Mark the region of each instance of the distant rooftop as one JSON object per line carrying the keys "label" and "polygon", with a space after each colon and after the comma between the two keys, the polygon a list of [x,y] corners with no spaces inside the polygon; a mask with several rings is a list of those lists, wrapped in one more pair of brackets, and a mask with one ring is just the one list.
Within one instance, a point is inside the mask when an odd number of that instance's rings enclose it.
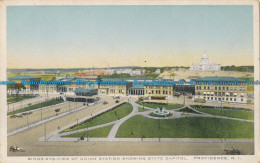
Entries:
{"label": "distant rooftop", "polygon": [[78,93],[87,93],[98,90],[95,88],[91,88],[87,89],[83,88],[79,88],[77,89],[73,92]]}
{"label": "distant rooftop", "polygon": [[130,88],[132,89],[144,89],[144,86],[142,85],[134,85],[134,86]]}
{"label": "distant rooftop", "polygon": [[193,81],[219,81],[232,82],[236,81],[243,82],[247,82],[245,80],[237,78],[231,77],[204,77],[202,78],[196,79]]}
{"label": "distant rooftop", "polygon": [[129,79],[119,78],[104,78],[100,80],[105,81],[119,81],[117,82],[122,81],[127,81]]}

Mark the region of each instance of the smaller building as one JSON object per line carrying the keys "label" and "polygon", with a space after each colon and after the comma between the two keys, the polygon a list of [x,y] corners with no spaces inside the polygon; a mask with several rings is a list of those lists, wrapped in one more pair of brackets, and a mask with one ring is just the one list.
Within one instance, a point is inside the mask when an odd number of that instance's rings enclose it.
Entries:
{"label": "smaller building", "polygon": [[162,99],[166,99],[166,97],[169,98],[173,96],[173,85],[169,85],[155,84],[147,84],[145,85],[144,86],[144,95],[152,98],[153,99],[157,99],[155,98]]}
{"label": "smaller building", "polygon": [[135,69],[137,70],[133,70],[130,74],[132,76],[137,76],[140,75],[138,76],[143,75],[145,74],[145,69]]}
{"label": "smaller building", "polygon": [[109,69],[108,71],[108,75],[112,75],[116,73],[116,70],[114,69]]}
{"label": "smaller building", "polygon": [[205,77],[199,79],[193,80],[196,82],[195,87],[195,94],[194,99],[205,99],[206,101],[227,102],[246,103],[247,101],[247,90],[246,81],[244,80],[231,77]]}
{"label": "smaller building", "polygon": [[[132,88],[133,83],[120,78],[116,79],[118,78],[105,78],[107,79],[102,79],[102,81],[103,83],[107,83],[110,82],[110,84],[103,84],[99,84],[99,89],[98,93],[100,94],[109,95],[128,95],[128,90],[131,86]],[[115,84],[112,84],[113,83]]]}
{"label": "smaller building", "polygon": [[75,90],[74,93],[78,96],[91,96],[99,94],[98,93],[98,89],[93,88],[85,89],[83,88],[79,88]]}
{"label": "smaller building", "polygon": [[155,74],[160,74],[161,72],[161,70],[160,69],[156,69]]}
{"label": "smaller building", "polygon": [[131,87],[130,87],[128,91],[128,94],[131,95],[144,95],[144,86],[142,85],[135,85]]}
{"label": "smaller building", "polygon": [[[93,78],[87,78],[69,77],[58,77],[54,80],[50,81],[47,82],[52,82],[52,81],[56,83],[57,84],[53,84],[45,85],[47,84],[42,84],[39,86],[39,90],[42,92],[62,92],[67,93],[65,92],[73,93],[76,89],[81,88],[98,88],[98,87],[95,83],[95,82],[98,78],[97,77]],[[64,83],[71,83],[69,84],[58,84],[63,82]]]}
{"label": "smaller building", "polygon": [[[24,85],[26,89],[26,91],[38,91],[39,89],[39,81],[41,80],[40,78],[28,75],[16,75],[18,76],[14,76],[7,79],[10,81],[14,81],[16,83],[20,83]],[[38,84],[29,84],[31,83],[34,82]]]}

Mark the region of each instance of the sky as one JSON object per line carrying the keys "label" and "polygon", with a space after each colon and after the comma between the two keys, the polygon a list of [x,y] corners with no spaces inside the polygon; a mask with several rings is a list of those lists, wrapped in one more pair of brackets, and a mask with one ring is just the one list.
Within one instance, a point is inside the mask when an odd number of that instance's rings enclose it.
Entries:
{"label": "sky", "polygon": [[176,66],[189,66],[193,63],[198,63],[204,52],[206,52],[212,62],[223,65],[253,65],[253,10],[252,6],[7,6],[7,50],[8,68],[77,68],[100,67],[133,66],[155,67]]}

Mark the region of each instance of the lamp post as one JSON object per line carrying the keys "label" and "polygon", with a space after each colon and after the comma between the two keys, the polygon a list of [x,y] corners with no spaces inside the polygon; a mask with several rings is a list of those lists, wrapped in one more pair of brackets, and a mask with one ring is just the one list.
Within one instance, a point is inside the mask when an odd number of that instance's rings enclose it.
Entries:
{"label": "lamp post", "polygon": [[185,95],[184,88],[184,84],[183,86],[183,90],[184,102],[184,106],[185,104]]}
{"label": "lamp post", "polygon": [[42,106],[41,108],[41,122],[42,120]]}
{"label": "lamp post", "polygon": [[74,95],[74,105],[75,103],[75,93]]}
{"label": "lamp post", "polygon": [[221,94],[221,109],[223,109],[222,106],[222,91]]}
{"label": "lamp post", "polygon": [[46,122],[44,122],[44,133],[45,143],[46,141]]}
{"label": "lamp post", "polygon": [[160,126],[160,118],[159,121],[159,141],[160,143],[161,136],[160,132],[161,134],[160,129],[161,131]]}
{"label": "lamp post", "polygon": [[69,111],[71,111],[70,106],[70,100],[69,103]]}
{"label": "lamp post", "polygon": [[77,134],[78,140],[79,142],[79,138],[78,127],[78,118],[77,121]]}
{"label": "lamp post", "polygon": [[29,126],[28,115],[29,114],[27,110],[27,125],[29,129]]}

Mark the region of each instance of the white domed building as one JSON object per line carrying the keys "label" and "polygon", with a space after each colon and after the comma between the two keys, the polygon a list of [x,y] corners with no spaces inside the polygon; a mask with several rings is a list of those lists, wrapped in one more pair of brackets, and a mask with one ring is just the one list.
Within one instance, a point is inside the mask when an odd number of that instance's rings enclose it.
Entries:
{"label": "white domed building", "polygon": [[190,71],[195,72],[216,72],[221,71],[221,65],[219,64],[212,63],[209,59],[206,53],[204,53],[201,59],[200,63],[196,64],[192,64],[190,67]]}

